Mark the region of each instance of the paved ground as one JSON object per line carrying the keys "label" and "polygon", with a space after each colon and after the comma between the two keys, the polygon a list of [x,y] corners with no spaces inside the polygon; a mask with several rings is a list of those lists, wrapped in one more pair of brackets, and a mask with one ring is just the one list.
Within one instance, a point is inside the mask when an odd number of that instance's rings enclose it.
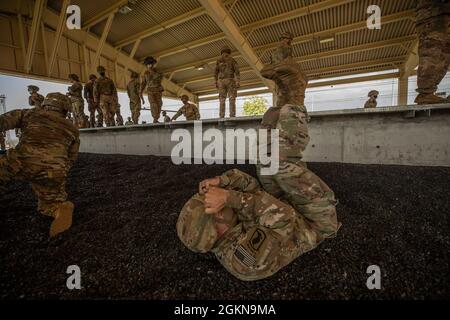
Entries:
{"label": "paved ground", "polygon": [[[82,154],[72,171],[68,186],[69,193],[76,206],[74,226],[70,231],[52,241],[47,238],[49,219],[35,212],[36,201],[28,184],[19,182],[12,183],[0,197],[0,298],[71,298],[210,299],[397,299],[450,298],[450,232],[450,168],[442,168],[311,163],[309,167],[333,188],[339,200],[338,215],[343,224],[337,238],[328,240],[310,253],[305,254],[271,278],[262,281],[249,283],[239,281],[225,271],[212,255],[197,255],[184,248],[176,236],[175,227],[177,216],[184,203],[196,192],[198,182],[207,177],[217,175],[232,167],[254,174],[252,166],[173,166],[169,159],[147,156],[127,156]],[[66,267],[77,264],[82,270],[82,291],[69,291],[66,287]],[[369,291],[366,286],[366,268],[373,264],[380,266],[382,273],[382,289]]]}

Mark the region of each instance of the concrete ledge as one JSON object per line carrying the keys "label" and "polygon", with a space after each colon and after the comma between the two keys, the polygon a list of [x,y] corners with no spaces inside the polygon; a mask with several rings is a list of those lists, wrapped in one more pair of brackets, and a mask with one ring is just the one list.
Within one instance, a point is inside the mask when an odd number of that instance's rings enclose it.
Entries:
{"label": "concrete ledge", "polygon": [[[439,104],[441,105],[385,107],[381,108],[310,112],[311,119],[309,126],[311,141],[305,153],[305,160],[319,162],[337,162],[371,164],[390,164],[440,166],[450,166],[450,104]],[[183,128],[193,133],[193,121],[180,121],[167,124],[162,123],[105,128],[81,129],[80,134],[82,142],[80,152],[115,154],[126,154],[170,156],[172,148],[179,141],[171,142],[171,133],[176,129]],[[223,131],[228,128],[241,129],[257,128],[262,117],[240,117],[232,119],[207,119],[202,121],[203,129],[215,128]],[[210,142],[202,142],[205,147]]]}

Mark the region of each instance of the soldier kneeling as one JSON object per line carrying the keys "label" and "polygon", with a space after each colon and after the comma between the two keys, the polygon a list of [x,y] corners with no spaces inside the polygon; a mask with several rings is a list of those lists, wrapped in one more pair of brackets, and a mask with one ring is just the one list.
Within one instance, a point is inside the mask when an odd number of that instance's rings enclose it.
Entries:
{"label": "soldier kneeling", "polygon": [[191,250],[195,252],[213,252],[224,267],[232,274],[242,280],[249,281],[262,279],[272,275],[302,254],[315,248],[324,238],[320,233],[316,231],[304,217],[287,204],[272,196],[263,190],[256,179],[234,168],[220,176],[200,182],[199,193],[193,196],[185,205],[182,210],[177,223],[177,233],[182,242]]}
{"label": "soldier kneeling", "polygon": [[65,190],[66,179],[69,171],[77,157],[80,142],[78,130],[70,120],[66,119],[68,112],[71,108],[71,102],[65,95],[58,93],[49,93],[45,99],[40,109],[27,109],[11,111],[0,116],[0,131],[10,130],[20,128],[21,132],[20,140],[16,148],[8,150],[7,154],[0,157],[0,185],[5,184],[14,179],[19,180],[29,181],[38,199],[38,212],[55,218],[50,227],[50,236],[53,237],[71,227],[74,204],[67,200],[67,194]]}

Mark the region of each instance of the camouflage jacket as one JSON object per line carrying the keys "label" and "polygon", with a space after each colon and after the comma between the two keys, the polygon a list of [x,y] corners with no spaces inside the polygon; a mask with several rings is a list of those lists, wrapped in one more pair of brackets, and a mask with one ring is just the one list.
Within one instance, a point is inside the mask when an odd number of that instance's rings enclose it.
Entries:
{"label": "camouflage jacket", "polygon": [[96,100],[99,101],[101,95],[114,96],[118,97],[117,96],[117,91],[114,82],[110,79],[106,77],[99,77],[95,82],[93,88],[93,93]]}
{"label": "camouflage jacket", "polygon": [[262,190],[256,179],[236,169],[225,172],[220,178],[220,186],[230,191],[225,206],[232,209],[237,215],[238,224],[227,231],[217,242],[213,250],[219,260],[227,270],[242,280],[253,280],[260,279],[270,276],[302,254],[315,248],[323,239],[317,235],[303,216],[296,213],[291,206],[279,200]]}
{"label": "camouflage jacket", "polygon": [[20,139],[18,145],[8,153],[8,157],[22,163],[23,167],[27,167],[30,172],[36,172],[48,170],[65,176],[70,168],[76,160],[80,143],[78,130],[70,120],[63,118],[60,114],[40,109],[23,109],[8,112],[0,116],[0,131],[10,130],[19,128],[21,131]]}
{"label": "camouflage jacket", "polygon": [[199,120],[200,118],[200,114],[196,105],[190,103],[186,103],[188,104],[183,105],[173,117],[172,120],[176,120],[177,118],[183,114],[186,118],[186,120]]}
{"label": "camouflage jacket", "polygon": [[94,99],[94,82],[92,81],[88,81],[85,85],[83,95],[86,100],[90,103],[92,103]]}
{"label": "camouflage jacket", "polygon": [[450,16],[450,2],[447,0],[418,0],[416,8],[416,25],[421,25],[428,22],[432,19],[442,16]]}
{"label": "camouflage jacket", "polygon": [[140,81],[137,79],[132,79],[127,85],[127,93],[130,100],[130,101],[135,102],[139,102],[140,100]]}
{"label": "camouflage jacket", "polygon": [[215,80],[217,81],[221,79],[236,79],[238,82],[240,79],[240,75],[239,66],[235,59],[231,57],[227,58],[229,59],[225,59],[221,58],[216,61],[215,74]]}
{"label": "camouflage jacket", "polygon": [[39,107],[37,108],[41,107],[44,100],[45,99],[44,96],[36,92],[33,92],[29,97],[29,104],[30,106]]}
{"label": "camouflage jacket", "polygon": [[162,84],[163,75],[156,70],[154,68],[153,71],[146,70],[144,74],[143,79],[141,86],[141,92],[143,92],[146,88],[148,92],[160,92],[164,91],[164,87],[163,89]]}

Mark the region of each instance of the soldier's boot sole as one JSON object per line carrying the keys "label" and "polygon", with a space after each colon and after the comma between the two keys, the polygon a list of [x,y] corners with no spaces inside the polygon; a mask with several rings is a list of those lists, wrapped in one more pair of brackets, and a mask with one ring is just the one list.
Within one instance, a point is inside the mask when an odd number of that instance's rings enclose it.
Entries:
{"label": "soldier's boot sole", "polygon": [[435,95],[433,94],[427,94],[421,93],[416,97],[415,102],[415,103],[420,105],[425,104],[436,104],[447,103],[450,101],[449,100]]}
{"label": "soldier's boot sole", "polygon": [[54,220],[51,225],[49,233],[50,237],[54,237],[59,234],[67,230],[71,227],[72,223],[72,218],[74,207],[73,202],[66,201],[58,206],[55,212],[54,216]]}

